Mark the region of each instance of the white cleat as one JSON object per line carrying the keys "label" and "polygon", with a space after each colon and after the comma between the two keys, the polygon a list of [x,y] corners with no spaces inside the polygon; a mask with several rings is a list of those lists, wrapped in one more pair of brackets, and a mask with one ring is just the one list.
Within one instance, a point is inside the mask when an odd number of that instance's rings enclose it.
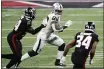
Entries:
{"label": "white cleat", "polygon": [[5,67],[2,68],[5,69],[6,69],[6,65]]}

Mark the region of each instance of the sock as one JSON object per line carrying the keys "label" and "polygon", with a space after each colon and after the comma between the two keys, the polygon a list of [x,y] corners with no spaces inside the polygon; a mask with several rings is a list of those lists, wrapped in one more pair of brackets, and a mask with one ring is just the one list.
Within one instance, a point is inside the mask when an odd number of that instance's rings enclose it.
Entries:
{"label": "sock", "polygon": [[60,59],[62,58],[63,54],[64,51],[58,51],[57,56],[55,63],[55,65],[59,65],[60,63]]}
{"label": "sock", "polygon": [[1,54],[1,57],[7,59],[12,59],[14,55],[15,54]]}
{"label": "sock", "polygon": [[9,68],[17,63],[20,59],[21,58],[17,56],[13,56],[13,57],[10,62],[6,65],[6,68]]}
{"label": "sock", "polygon": [[27,53],[23,55],[21,59],[21,61],[22,61],[30,57],[28,53]]}
{"label": "sock", "polygon": [[61,59],[63,55],[63,52],[65,51],[58,51],[57,55],[57,59]]}

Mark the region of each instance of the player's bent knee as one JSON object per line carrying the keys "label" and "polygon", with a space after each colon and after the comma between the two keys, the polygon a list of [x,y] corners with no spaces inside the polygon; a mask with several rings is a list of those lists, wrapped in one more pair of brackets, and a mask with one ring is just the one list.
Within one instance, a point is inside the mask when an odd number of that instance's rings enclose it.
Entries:
{"label": "player's bent knee", "polygon": [[14,55],[14,57],[18,62],[20,60],[22,56],[16,55]]}
{"label": "player's bent knee", "polygon": [[65,43],[64,43],[57,49],[60,51],[64,51],[65,45]]}
{"label": "player's bent knee", "polygon": [[32,50],[28,52],[29,56],[32,57],[38,55],[38,53],[33,50]]}

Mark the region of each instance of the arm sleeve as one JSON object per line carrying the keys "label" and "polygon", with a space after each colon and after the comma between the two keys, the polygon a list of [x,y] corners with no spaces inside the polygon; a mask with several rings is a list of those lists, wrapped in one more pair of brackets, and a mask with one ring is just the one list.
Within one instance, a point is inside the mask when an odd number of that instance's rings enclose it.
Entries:
{"label": "arm sleeve", "polygon": [[82,32],[78,32],[75,36],[74,39],[77,40],[77,36]]}
{"label": "arm sleeve", "polygon": [[28,32],[34,35],[35,34],[37,34],[44,26],[42,23],[40,26],[35,29],[34,30],[31,26],[28,30]]}
{"label": "arm sleeve", "polygon": [[97,34],[93,34],[92,37],[93,35],[93,41],[95,41],[99,42],[99,39]]}

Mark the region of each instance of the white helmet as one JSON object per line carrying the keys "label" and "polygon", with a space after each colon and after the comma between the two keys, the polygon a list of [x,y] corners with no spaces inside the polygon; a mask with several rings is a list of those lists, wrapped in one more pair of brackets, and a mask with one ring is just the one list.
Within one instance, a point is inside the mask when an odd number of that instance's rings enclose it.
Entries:
{"label": "white helmet", "polygon": [[62,13],[63,8],[62,4],[58,3],[54,3],[53,6],[53,11],[56,15],[57,14],[61,15]]}

